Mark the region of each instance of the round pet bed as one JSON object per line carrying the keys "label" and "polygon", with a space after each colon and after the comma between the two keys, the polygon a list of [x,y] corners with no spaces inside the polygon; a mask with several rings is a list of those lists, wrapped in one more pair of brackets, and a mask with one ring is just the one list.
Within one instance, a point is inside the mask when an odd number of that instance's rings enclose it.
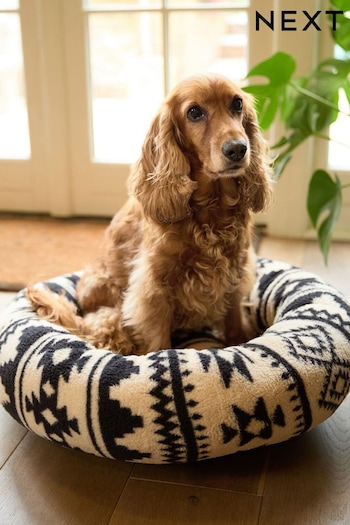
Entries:
{"label": "round pet bed", "polygon": [[[206,459],[283,441],[306,432],[330,416],[343,400],[349,389],[350,345],[350,307],[342,295],[313,275],[283,263],[259,258],[256,283],[252,292],[250,314],[259,335],[245,344],[228,348],[210,348],[199,351],[192,349],[174,349],[152,353],[145,356],[121,356],[97,349],[61,328],[40,319],[32,309],[22,290],[2,314],[0,321],[0,400],[5,409],[20,423],[37,434],[61,445],[105,457],[148,463],[186,462]],[[54,292],[64,291],[70,300],[75,301],[75,289],[79,273],[54,278],[47,283]]]}

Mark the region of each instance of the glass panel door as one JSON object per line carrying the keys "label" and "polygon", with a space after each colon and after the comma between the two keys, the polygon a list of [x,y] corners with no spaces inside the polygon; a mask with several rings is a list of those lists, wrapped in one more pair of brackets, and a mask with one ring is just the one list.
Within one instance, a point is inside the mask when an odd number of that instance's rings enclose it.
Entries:
{"label": "glass panel door", "polygon": [[123,164],[135,161],[150,122],[167,91],[186,76],[199,72],[214,71],[228,76],[236,80],[244,78],[248,65],[248,11],[248,1],[238,0],[231,2],[222,2],[215,0],[185,2],[181,0],[126,0],[122,2],[117,0],[85,0],[83,7],[87,28],[88,68],[89,74],[89,103],[91,134],[91,156],[94,162],[111,162]]}
{"label": "glass panel door", "polygon": [[40,212],[47,211],[45,170],[44,168],[47,136],[43,121],[43,95],[40,68],[40,42],[37,30],[38,15],[37,2],[13,0],[0,0],[0,171],[0,211]]}
{"label": "glass panel door", "polygon": [[80,214],[111,215],[126,201],[126,181],[131,163],[137,161],[145,135],[153,117],[169,89],[186,76],[213,70],[240,82],[248,70],[249,42],[248,16],[250,7],[248,0],[235,0],[228,2],[213,0],[187,2],[180,0],[64,0],[64,23],[66,30],[67,77],[71,125],[73,194],[74,212]]}
{"label": "glass panel door", "polygon": [[[342,89],[339,94],[340,99],[339,102],[340,109],[344,112],[339,114],[337,119],[330,127],[330,136],[333,142],[330,141],[328,153],[328,164],[331,169],[346,171],[350,171],[350,143],[349,122],[350,106],[344,91]],[[336,45],[335,52],[335,58],[346,59],[350,59],[350,53],[347,53]]]}
{"label": "glass panel door", "polygon": [[93,155],[94,160],[121,163],[133,162],[141,144],[149,123],[164,94],[163,56],[162,51],[162,22],[160,13],[151,11],[108,13],[90,13],[88,17],[88,28],[90,84],[90,99],[92,119]]}
{"label": "glass panel door", "polygon": [[169,53],[168,58],[169,80],[171,88],[182,79],[195,73],[204,72],[212,72],[224,75],[239,83],[245,78],[248,70],[248,53],[249,49],[248,26],[248,14],[247,10],[223,9],[203,9],[197,10],[175,10],[169,12]]}
{"label": "glass panel door", "polygon": [[0,126],[0,159],[8,159],[29,158],[31,152],[29,134],[23,59],[21,31],[19,12],[19,2],[14,0],[7,0],[0,3]]}

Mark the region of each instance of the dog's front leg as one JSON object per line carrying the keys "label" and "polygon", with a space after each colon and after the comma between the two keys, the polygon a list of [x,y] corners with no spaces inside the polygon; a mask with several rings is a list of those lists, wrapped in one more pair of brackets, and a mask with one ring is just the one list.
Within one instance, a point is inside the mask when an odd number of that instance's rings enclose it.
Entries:
{"label": "dog's front leg", "polygon": [[236,289],[233,289],[229,301],[230,306],[226,315],[225,322],[225,329],[226,341],[228,345],[237,345],[246,342],[256,336],[255,327],[252,326],[252,322],[250,312],[251,305],[250,300],[251,291],[255,281],[256,271],[256,256],[252,246],[248,247],[239,284]]}
{"label": "dog's front leg", "polygon": [[171,348],[170,329],[171,331],[171,309],[163,294],[156,294],[151,296],[147,296],[141,292],[136,297],[130,294],[126,294],[122,309],[123,325],[130,330],[138,348],[137,353],[144,354],[155,351]]}
{"label": "dog's front leg", "polygon": [[130,277],[129,285],[124,296],[122,308],[122,318],[123,326],[127,327],[130,331],[137,345],[139,354],[143,354],[164,349],[171,348],[171,333],[172,307],[165,289],[158,282],[156,283],[152,277],[152,272],[147,271],[147,261],[143,260],[137,262]]}

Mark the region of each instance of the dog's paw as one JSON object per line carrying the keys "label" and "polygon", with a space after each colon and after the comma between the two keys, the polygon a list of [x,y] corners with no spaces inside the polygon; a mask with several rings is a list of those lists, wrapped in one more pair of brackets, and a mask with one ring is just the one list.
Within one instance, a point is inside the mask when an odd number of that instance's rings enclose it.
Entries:
{"label": "dog's paw", "polygon": [[109,307],[102,307],[96,312],[87,314],[84,318],[84,334],[87,341],[97,348],[107,350],[117,354],[129,355],[138,353],[136,344],[135,343],[122,325],[119,311],[117,309]]}

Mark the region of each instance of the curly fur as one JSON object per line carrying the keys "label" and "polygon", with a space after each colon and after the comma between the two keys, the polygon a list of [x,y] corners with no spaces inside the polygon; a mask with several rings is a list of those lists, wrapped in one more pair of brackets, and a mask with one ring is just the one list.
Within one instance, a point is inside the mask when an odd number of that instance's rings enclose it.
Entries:
{"label": "curly fur", "polygon": [[[222,337],[226,345],[241,343],[252,335],[245,324],[243,302],[248,295],[255,276],[253,251],[251,245],[251,213],[264,210],[271,199],[271,173],[266,147],[259,130],[251,98],[225,78],[211,75],[190,78],[180,83],[167,97],[153,121],[145,139],[140,158],[132,169],[129,180],[130,199],[112,221],[106,232],[103,247],[96,262],[86,269],[78,285],[77,296],[83,317],[73,310],[66,299],[32,288],[27,293],[41,316],[49,318],[73,331],[99,348],[108,348],[115,352],[140,354],[171,347],[171,333],[179,329],[193,330],[208,326]],[[234,161],[224,154],[224,144],[240,140],[246,147],[246,152]],[[197,118],[191,118],[190,108],[196,108]]]}

